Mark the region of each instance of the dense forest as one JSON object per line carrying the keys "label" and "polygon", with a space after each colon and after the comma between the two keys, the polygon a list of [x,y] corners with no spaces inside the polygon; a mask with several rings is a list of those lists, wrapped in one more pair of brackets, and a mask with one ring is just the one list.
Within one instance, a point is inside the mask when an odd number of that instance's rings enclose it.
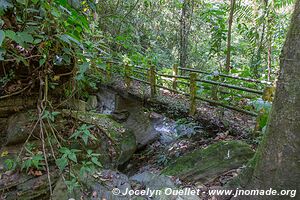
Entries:
{"label": "dense forest", "polygon": [[300,40],[300,0],[292,0],[114,0],[0,0],[0,195],[0,199],[99,199],[103,200],[136,199],[212,200],[217,199],[297,199],[300,185]]}

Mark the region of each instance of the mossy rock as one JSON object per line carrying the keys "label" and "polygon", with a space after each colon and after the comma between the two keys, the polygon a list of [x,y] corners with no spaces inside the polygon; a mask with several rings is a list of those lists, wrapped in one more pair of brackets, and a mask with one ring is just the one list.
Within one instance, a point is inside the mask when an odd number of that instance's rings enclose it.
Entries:
{"label": "mossy rock", "polygon": [[[55,121],[52,125],[57,130],[63,133],[69,133],[69,123],[72,121],[77,121],[81,123],[94,125],[97,130],[98,136],[98,141],[91,145],[87,147],[94,150],[101,155],[100,160],[104,163],[110,163],[114,166],[121,165],[128,161],[136,149],[136,139],[134,134],[112,119],[110,115],[103,114],[99,114],[92,112],[86,112],[70,110],[58,110],[61,114],[55,117]],[[12,145],[24,143],[32,131],[34,136],[30,139],[39,138],[39,128],[32,129],[36,126],[37,114],[35,110],[29,110],[26,112],[22,112],[14,114],[7,119],[7,126],[1,135],[4,139],[3,145]],[[80,148],[80,140],[74,140],[70,143],[73,148]],[[46,128],[50,134],[51,130],[47,122],[45,124]],[[70,117],[74,119],[70,121]]]}
{"label": "mossy rock", "polygon": [[13,114],[19,112],[23,110],[32,109],[36,107],[37,99],[38,97],[33,95],[32,97],[28,97],[16,96],[0,100],[0,117],[4,118],[8,117]]}
{"label": "mossy rock", "polygon": [[168,175],[177,176],[181,179],[189,181],[202,183],[206,183],[227,171],[240,167],[248,161],[254,154],[254,152],[249,145],[240,141],[223,141],[210,145],[205,148],[196,150],[176,159],[172,162],[164,169],[162,173]]}
{"label": "mossy rock", "polygon": [[61,110],[63,108],[79,111],[86,111],[88,106],[87,102],[84,101],[79,99],[71,99],[71,100],[63,102],[62,103],[60,106]]}
{"label": "mossy rock", "polygon": [[38,137],[39,136],[39,132],[37,128],[34,129],[37,118],[37,114],[35,110],[29,110],[26,112],[22,112],[16,113],[10,116],[7,121],[7,127],[5,131],[4,131],[6,135],[5,145],[10,145],[19,144],[25,142],[28,137],[33,130],[33,135],[37,136]]}
{"label": "mossy rock", "polygon": [[90,95],[87,101],[87,105],[86,107],[87,111],[95,110],[96,109],[98,105],[98,101],[96,96],[95,95],[91,95],[91,97]]}
{"label": "mossy rock", "polygon": [[[109,142],[113,147],[116,154],[114,158],[112,158],[112,162],[116,165],[121,165],[130,159],[132,155],[136,149],[136,140],[135,136],[132,132],[125,128],[120,124],[112,119],[111,115],[94,113],[95,112],[83,112],[79,111],[63,110],[62,112],[64,116],[69,116],[80,121],[84,123],[93,125],[104,133],[107,138],[108,138]],[[98,153],[103,153],[102,151]]]}
{"label": "mossy rock", "polygon": [[[12,115],[5,121],[7,124],[3,129],[1,135],[0,135],[3,139],[3,145],[7,146],[12,145],[19,144],[23,144],[28,138],[31,134],[36,137],[30,137],[30,139],[35,139],[40,137],[40,130],[39,126],[35,126],[38,119],[38,115],[36,110],[32,109],[33,110],[28,110],[23,112],[19,112]],[[56,122],[52,124],[55,129],[58,130],[62,131],[64,129],[67,122],[65,119],[59,118],[61,119],[56,119]],[[46,130],[50,133],[51,133],[51,129],[48,123],[44,123],[45,125]],[[46,122],[46,120],[43,121]]]}
{"label": "mossy rock", "polygon": [[[43,175],[36,177],[22,173],[16,172],[12,174],[0,179],[0,194],[3,194],[4,198],[5,199],[9,200],[13,200],[17,199],[20,200],[43,199],[49,199],[49,192],[48,177],[46,172],[43,173]],[[54,186],[59,177],[59,172],[55,169],[51,168],[50,171],[50,177],[52,186]]]}

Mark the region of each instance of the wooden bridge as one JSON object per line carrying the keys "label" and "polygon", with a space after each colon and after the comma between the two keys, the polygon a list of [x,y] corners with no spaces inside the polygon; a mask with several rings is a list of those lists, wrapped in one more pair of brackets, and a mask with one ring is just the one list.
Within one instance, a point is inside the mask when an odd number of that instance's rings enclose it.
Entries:
{"label": "wooden bridge", "polygon": [[[127,89],[131,86],[132,80],[134,80],[150,86],[150,92],[151,98],[155,98],[158,95],[157,90],[159,88],[170,91],[170,92],[183,95],[189,98],[190,103],[189,114],[194,115],[196,111],[196,100],[204,101],[216,106],[219,106],[254,116],[259,114],[252,109],[242,108],[231,103],[225,103],[220,100],[218,96],[222,94],[231,97],[236,97],[239,99],[247,99],[252,100],[257,99],[262,96],[262,100],[272,86],[271,82],[242,77],[219,73],[216,74],[191,68],[184,68],[173,65],[172,70],[168,73],[159,72],[154,65],[149,65],[149,67],[141,67],[141,66],[125,64],[116,62],[106,63],[106,67],[101,69],[104,73],[107,81],[112,81],[112,76],[117,75],[123,77]],[[252,83],[253,87],[246,87],[228,83],[229,79],[238,81],[242,83]],[[206,85],[200,87],[204,90],[210,91],[210,98],[208,98],[198,94],[199,86],[204,83]],[[211,80],[206,77],[212,77]],[[227,90],[234,90],[233,92]],[[117,67],[116,65],[121,65]],[[224,88],[228,89],[224,90]]]}

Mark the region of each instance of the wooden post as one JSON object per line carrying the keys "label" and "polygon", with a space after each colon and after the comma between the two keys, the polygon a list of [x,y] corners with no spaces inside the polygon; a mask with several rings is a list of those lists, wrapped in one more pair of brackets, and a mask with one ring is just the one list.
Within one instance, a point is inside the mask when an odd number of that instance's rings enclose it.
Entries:
{"label": "wooden post", "polygon": [[196,93],[197,89],[196,80],[196,73],[192,72],[190,74],[190,109],[189,113],[191,116],[195,115],[196,109]]}
{"label": "wooden post", "polygon": [[[218,99],[219,86],[217,85],[213,85],[211,89],[211,95],[213,100],[217,101]],[[219,78],[219,75],[214,75],[213,79],[211,80],[218,82]]]}
{"label": "wooden post", "polygon": [[155,98],[156,94],[156,79],[155,66],[151,64],[150,67],[149,76],[150,88],[151,92],[150,95],[151,93],[151,98]]}
{"label": "wooden post", "polygon": [[112,81],[111,80],[112,73],[111,64],[109,61],[106,65],[106,77],[108,82]]}
{"label": "wooden post", "polygon": [[[178,75],[178,65],[176,64],[174,65],[173,66],[173,76],[179,76]],[[173,85],[173,90],[177,90],[177,78],[175,77],[173,79],[173,84],[172,87]]]}
{"label": "wooden post", "polygon": [[125,64],[125,83],[126,89],[130,89],[129,88],[131,84],[131,78],[130,77],[131,73],[131,69],[129,65],[127,64]]}

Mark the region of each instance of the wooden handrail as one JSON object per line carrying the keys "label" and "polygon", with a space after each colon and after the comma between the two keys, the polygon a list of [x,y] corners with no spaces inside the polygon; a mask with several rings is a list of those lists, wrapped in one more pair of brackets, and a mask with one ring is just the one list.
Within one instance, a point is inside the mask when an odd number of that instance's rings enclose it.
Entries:
{"label": "wooden handrail", "polygon": [[200,79],[196,79],[196,81],[207,83],[220,86],[229,88],[239,90],[248,92],[252,93],[261,94],[262,96],[263,92],[263,91],[247,88],[233,85],[219,82],[208,80]]}
{"label": "wooden handrail", "polygon": [[[253,116],[257,116],[257,113],[249,111],[244,109],[238,108],[228,105],[225,104],[220,102],[208,99],[200,97],[196,95],[195,97],[196,99],[210,103],[223,107],[240,112]],[[189,94],[181,91],[170,89],[170,88],[159,85],[155,85],[159,88],[165,89],[170,91],[172,92],[176,92],[176,93],[184,95],[189,97],[191,95]]]}
{"label": "wooden handrail", "polygon": [[[244,91],[252,93],[261,94],[263,94],[263,91],[253,89],[249,88],[242,87],[229,84],[228,84],[214,81],[202,79],[196,79],[196,81],[216,85],[233,89]],[[157,73],[157,75],[164,77],[175,78],[184,79],[188,80],[190,78],[187,76],[177,76],[162,74]]]}
{"label": "wooden handrail", "polygon": [[[201,82],[209,84],[228,88],[247,92],[261,95],[265,92],[259,90],[248,88],[220,82],[212,80],[208,80],[197,78],[197,72],[200,73],[202,72],[206,74],[210,74],[212,73],[205,72],[198,70],[186,68],[180,68],[176,66],[173,67],[173,75],[165,74],[158,73],[153,65],[150,65],[148,69],[138,66],[131,66],[125,65],[125,81],[127,90],[130,86],[130,79],[134,80],[150,85],[151,93],[151,98],[155,98],[156,94],[156,87],[159,88],[165,89],[172,92],[184,95],[190,98],[191,103],[190,108],[190,113],[191,115],[195,114],[196,109],[196,105],[195,100],[196,99],[210,103],[219,106],[244,113],[253,116],[257,116],[257,113],[246,110],[226,104],[215,99],[214,100],[208,99],[201,97],[196,94],[197,86],[196,82]],[[156,84],[157,76],[165,77],[169,77],[172,82],[172,89],[161,85]],[[177,90],[177,84],[184,84],[190,88],[190,94],[182,91]],[[178,69],[185,70],[192,72],[189,76],[184,76],[178,75],[177,71]],[[257,82],[262,83],[261,81],[239,77],[231,77],[228,75],[224,76],[231,78],[236,78],[242,80],[253,82]],[[132,75],[132,71],[133,72],[144,75],[148,80],[144,80],[137,78]],[[111,73],[112,72],[111,67],[113,66],[108,66],[106,70],[104,69],[102,70],[108,74],[107,78],[110,79]],[[184,82],[177,79],[189,80],[189,82]],[[136,68],[145,70],[147,71],[140,71],[133,68]],[[210,89],[208,86],[204,89]],[[223,77],[223,74],[218,74]]]}
{"label": "wooden handrail", "polygon": [[[236,79],[245,81],[249,82],[253,82],[258,83],[270,85],[272,84],[271,82],[258,80],[249,78],[235,76],[223,74],[222,75],[221,73],[217,75],[220,76],[228,78]],[[213,73],[207,72],[200,70],[189,68],[185,68],[179,67],[177,68],[184,71],[197,72],[195,73],[200,73],[208,75],[213,75]]]}
{"label": "wooden handrail", "polygon": [[136,78],[132,76],[130,76],[131,79],[141,82],[145,83],[150,85],[150,82],[140,79]]}
{"label": "wooden handrail", "polygon": [[132,70],[133,72],[144,75],[145,76],[147,76],[147,73],[136,70]]}

